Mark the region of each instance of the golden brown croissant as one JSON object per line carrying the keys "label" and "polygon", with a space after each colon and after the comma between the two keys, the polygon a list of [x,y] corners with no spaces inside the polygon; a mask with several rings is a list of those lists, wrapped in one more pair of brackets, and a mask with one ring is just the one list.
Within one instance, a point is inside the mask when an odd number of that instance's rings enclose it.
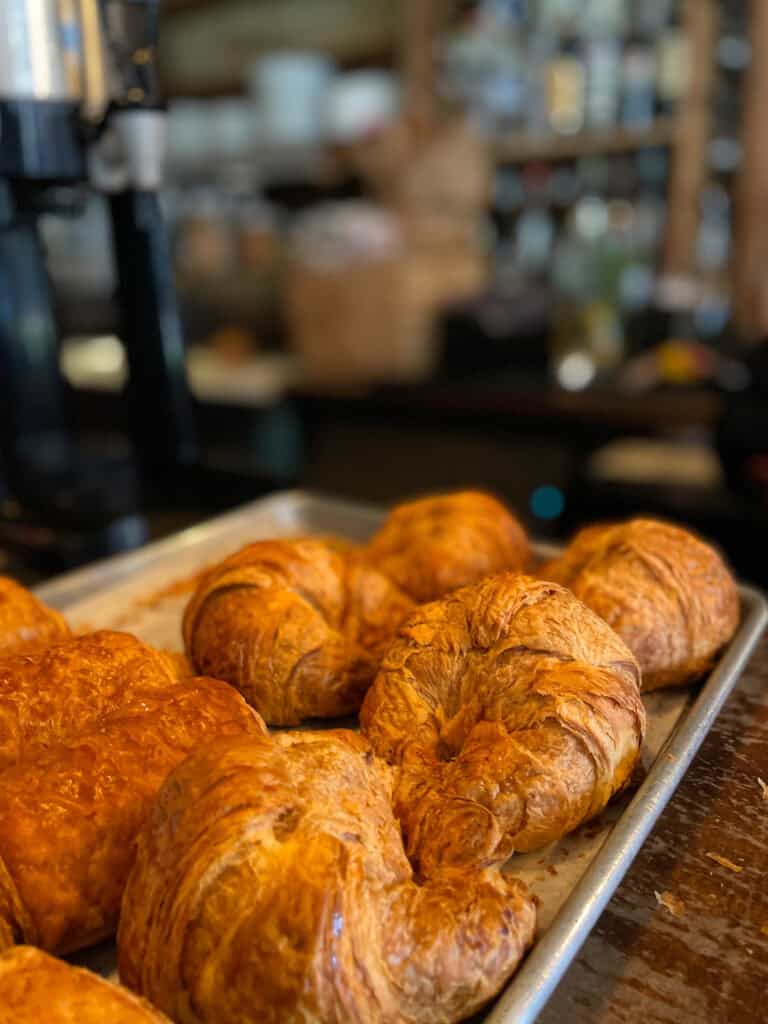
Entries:
{"label": "golden brown croissant", "polygon": [[643,691],[686,684],[710,669],[720,649],[731,639],[739,623],[739,600],[736,585],[725,564],[714,549],[684,529],[654,520],[636,519],[622,524],[590,527],[579,532],[561,557],[545,565],[539,574],[567,586],[610,625],[623,638],[641,665]]}
{"label": "golden brown croissant", "polygon": [[368,1024],[450,1024],[469,1015],[497,992],[532,940],[536,911],[522,884],[494,869],[467,872],[448,868],[422,884],[415,882],[391,808],[392,774],[359,735],[343,731],[283,733],[271,740],[251,738],[213,741],[194,753],[168,777],[141,837],[123,902],[118,939],[121,980],[165,1010],[179,1024],[301,1021],[307,1024],[356,1021]]}
{"label": "golden brown croissant", "polygon": [[16,946],[0,954],[0,1024],[171,1024],[166,1017],[144,1000],[122,987],[111,983],[86,970],[74,967],[30,946]]}
{"label": "golden brown croissant", "polygon": [[503,573],[417,609],[401,627],[363,704],[360,724],[378,754],[401,767],[396,806],[407,841],[407,853],[427,875],[443,864],[499,863],[515,851],[530,851],[557,839],[603,809],[610,797],[626,783],[639,755],[646,725],[637,664],[623,642],[602,620],[561,586]]}
{"label": "golden brown croissant", "polygon": [[508,570],[524,572],[530,557],[528,541],[522,526],[502,504],[488,494],[466,491],[418,500],[395,506],[367,547],[367,558],[419,603],[434,600],[459,587],[473,583],[490,574]]}
{"label": "golden brown croissant", "polygon": [[264,731],[263,723],[230,686],[211,679],[177,680],[173,661],[126,634],[103,632],[79,637],[32,654],[0,659],[0,941],[22,941],[58,952],[68,952],[114,933],[124,883],[131,865],[135,835],[168,771],[204,738],[224,734]]}
{"label": "golden brown croissant", "polygon": [[28,651],[62,640],[69,635],[69,628],[60,613],[44,605],[28,590],[10,578],[0,576],[0,656]]}
{"label": "golden brown croissant", "polygon": [[205,576],[186,609],[183,626],[186,651],[197,670],[233,683],[270,724],[295,724],[308,717],[334,717],[356,712],[382,658],[387,643],[413,603],[388,579],[355,556],[319,539],[260,541],[233,555]]}

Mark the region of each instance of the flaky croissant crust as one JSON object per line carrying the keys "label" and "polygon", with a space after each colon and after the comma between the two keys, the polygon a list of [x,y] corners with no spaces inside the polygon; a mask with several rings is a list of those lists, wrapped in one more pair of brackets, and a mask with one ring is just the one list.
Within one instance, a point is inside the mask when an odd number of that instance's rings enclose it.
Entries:
{"label": "flaky croissant crust", "polygon": [[354,1021],[370,1024],[445,1024],[465,1018],[498,991],[533,938],[535,910],[522,884],[494,869],[471,871],[446,869],[419,885],[404,854],[400,832],[392,811],[392,774],[358,734],[342,731],[283,733],[271,739],[216,740],[190,756],[169,778],[140,837],[137,856],[124,897],[118,940],[121,980],[159,1005],[179,1024],[303,1021],[307,1024]]}
{"label": "flaky croissant crust", "polygon": [[0,954],[0,1024],[171,1024],[165,1016],[145,1001],[124,988],[111,983],[86,970],[74,967],[35,948],[27,946],[16,946]]}
{"label": "flaky croissant crust", "polygon": [[60,952],[72,951],[114,933],[120,899],[131,861],[135,835],[168,771],[204,738],[220,734],[264,731],[263,723],[232,688],[216,680],[178,678],[175,660],[149,648],[130,635],[105,631],[79,637],[30,654],[0,659],[0,944],[22,941]]}
{"label": "flaky croissant crust", "polygon": [[351,547],[317,539],[261,541],[251,544],[207,573],[184,612],[183,630],[186,650],[197,670],[223,679],[235,686],[270,724],[296,724],[305,718],[342,716],[356,712],[396,628],[413,604],[390,580],[361,560]]}
{"label": "flaky croissant crust", "polygon": [[513,851],[528,851],[552,842],[601,810],[630,777],[644,739],[645,715],[639,692],[639,667],[620,637],[564,587],[513,574],[490,577],[416,610],[400,628],[361,710],[361,728],[379,755],[400,768],[395,806],[407,840],[407,853],[427,875],[443,864],[487,864],[503,862]]}
{"label": "flaky croissant crust", "polygon": [[644,691],[687,684],[711,668],[719,651],[731,639],[739,623],[739,601],[736,583],[716,550],[685,529],[655,520],[637,519],[624,523],[586,528],[578,533],[561,556],[544,566],[539,575],[563,584],[603,618],[625,640],[641,666]]}
{"label": "flaky croissant crust", "polygon": [[530,558],[528,539],[520,523],[498,500],[483,492],[465,491],[420,499],[395,506],[366,548],[366,557],[419,603],[434,600],[459,587],[476,582],[488,575],[508,570],[525,571]]}
{"label": "flaky croissant crust", "polygon": [[28,590],[10,578],[0,576],[0,657],[32,650],[61,640],[69,636],[69,629],[62,615],[42,603]]}

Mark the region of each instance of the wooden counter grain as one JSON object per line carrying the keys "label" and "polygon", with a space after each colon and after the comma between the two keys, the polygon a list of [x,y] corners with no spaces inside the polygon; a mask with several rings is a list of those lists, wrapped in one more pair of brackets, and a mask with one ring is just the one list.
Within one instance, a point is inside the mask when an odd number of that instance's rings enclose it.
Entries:
{"label": "wooden counter grain", "polygon": [[[539,1024],[723,1024],[745,1024],[768,1021],[768,802],[757,779],[768,781],[768,636],[762,640],[745,673],[679,789],[580,954],[539,1019]],[[685,905],[680,918],[658,903],[654,893],[668,893]],[[742,869],[738,872],[715,862],[708,854],[719,855]]]}

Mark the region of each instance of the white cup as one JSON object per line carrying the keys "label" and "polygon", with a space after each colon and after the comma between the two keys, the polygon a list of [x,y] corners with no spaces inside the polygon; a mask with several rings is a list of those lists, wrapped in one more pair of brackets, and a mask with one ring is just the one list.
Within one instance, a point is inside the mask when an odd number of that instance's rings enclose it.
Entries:
{"label": "white cup", "polygon": [[261,137],[265,143],[314,145],[322,140],[324,132],[323,119],[327,93],[334,71],[331,60],[319,54],[298,51],[274,53],[260,58],[249,67],[247,77],[249,90],[257,105]]}
{"label": "white cup", "polygon": [[393,120],[398,112],[400,97],[397,81],[393,73],[382,70],[361,70],[338,75],[329,89],[326,103],[325,120],[329,138],[339,142],[350,142],[362,138]]}

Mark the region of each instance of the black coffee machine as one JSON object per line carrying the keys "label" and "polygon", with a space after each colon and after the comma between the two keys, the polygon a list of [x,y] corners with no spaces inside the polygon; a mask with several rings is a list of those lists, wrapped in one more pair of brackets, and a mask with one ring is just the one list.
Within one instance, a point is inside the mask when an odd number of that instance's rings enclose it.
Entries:
{"label": "black coffee machine", "polygon": [[[155,60],[160,0],[3,0],[0,12],[0,500],[0,542],[55,548],[63,561],[73,563],[138,544],[147,536],[138,492],[140,477],[195,464],[198,454],[192,403],[186,379],[183,341],[158,193],[163,159],[164,112],[159,99]],[[73,440],[67,409],[67,393],[59,367],[59,342],[52,294],[38,227],[39,215],[48,212],[76,215],[85,187],[107,194],[113,231],[121,336],[127,355],[130,377],[123,398],[133,453],[130,458],[84,452]]]}

